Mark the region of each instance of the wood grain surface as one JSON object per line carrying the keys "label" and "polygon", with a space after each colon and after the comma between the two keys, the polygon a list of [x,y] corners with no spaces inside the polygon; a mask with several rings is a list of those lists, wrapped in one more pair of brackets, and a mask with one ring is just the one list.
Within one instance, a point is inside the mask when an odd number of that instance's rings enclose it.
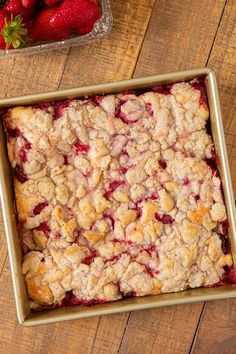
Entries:
{"label": "wood grain surface", "polygon": [[[8,97],[21,94],[33,93],[88,84],[105,82],[160,73],[200,67],[207,65],[214,68],[218,79],[224,124],[234,189],[236,191],[236,47],[236,0],[111,0],[114,17],[114,25],[112,33],[106,38],[88,45],[47,53],[1,60],[0,67],[1,84],[0,89],[0,97]],[[30,328],[23,328],[17,323],[2,217],[0,213],[0,354],[24,354],[28,353],[39,354],[49,353],[58,354],[93,354],[137,354],[141,353],[164,354],[192,353],[196,354],[215,353],[236,354],[236,300],[224,300],[212,302],[206,304],[200,303],[106,316]]]}
{"label": "wood grain surface", "polygon": [[[209,58],[208,65],[214,69],[218,79],[219,89],[227,147],[235,196],[236,196],[236,101],[236,2],[233,0],[229,0],[226,5],[221,20]],[[192,350],[192,353],[226,354],[232,354],[236,353],[236,338],[234,334],[236,326],[236,299],[227,299],[210,303],[206,303]]]}

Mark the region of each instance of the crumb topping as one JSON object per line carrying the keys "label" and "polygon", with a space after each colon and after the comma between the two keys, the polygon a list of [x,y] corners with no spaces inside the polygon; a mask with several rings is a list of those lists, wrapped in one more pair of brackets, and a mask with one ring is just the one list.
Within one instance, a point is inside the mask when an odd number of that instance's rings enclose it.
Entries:
{"label": "crumb topping", "polygon": [[215,285],[224,279],[226,268],[231,269],[232,263],[228,233],[226,212],[212,139],[205,129],[209,114],[206,98],[199,88],[199,79],[157,88],[140,94],[134,92],[80,99],[28,107],[16,107],[8,110],[4,123],[7,136],[9,157],[14,173],[14,183],[19,223],[19,233],[25,254],[22,267],[32,305],[62,305],[111,301],[125,297],[181,291],[190,288]]}

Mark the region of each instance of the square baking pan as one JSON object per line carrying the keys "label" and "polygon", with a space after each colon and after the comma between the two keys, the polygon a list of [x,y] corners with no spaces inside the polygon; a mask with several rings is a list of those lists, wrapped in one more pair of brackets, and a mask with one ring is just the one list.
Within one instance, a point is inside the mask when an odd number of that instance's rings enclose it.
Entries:
{"label": "square baking pan", "polygon": [[[199,288],[176,293],[172,293],[149,296],[128,298],[108,303],[94,305],[90,307],[82,306],[75,306],[71,308],[64,308],[45,310],[38,312],[34,312],[30,310],[29,301],[21,268],[22,255],[17,233],[16,222],[16,213],[12,180],[12,174],[9,162],[7,157],[6,140],[1,121],[0,128],[0,190],[2,207],[7,241],[18,320],[23,326],[30,326],[93,316],[116,313],[127,311],[146,309],[162,306],[179,304],[236,297],[236,287],[230,285],[208,288]],[[132,89],[146,89],[161,85],[188,80],[198,77],[204,79],[206,84],[210,113],[210,120],[213,139],[217,153],[219,157],[219,170],[221,175],[230,229],[229,227],[232,250],[234,264],[236,264],[236,215],[231,180],[224,135],[217,87],[215,75],[212,69],[208,68],[192,70],[140,78],[117,82],[76,88],[20,97],[0,99],[0,109],[13,106],[22,105],[29,105],[41,102],[98,94],[108,94],[120,92]]]}

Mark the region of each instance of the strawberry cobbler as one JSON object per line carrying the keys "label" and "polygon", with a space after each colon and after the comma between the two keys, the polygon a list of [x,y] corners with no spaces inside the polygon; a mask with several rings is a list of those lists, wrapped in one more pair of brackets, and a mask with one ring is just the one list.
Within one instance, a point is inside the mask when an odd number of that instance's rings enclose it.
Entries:
{"label": "strawberry cobbler", "polygon": [[4,120],[7,140],[9,158],[14,172],[14,184],[18,216],[18,231],[24,255],[22,269],[33,308],[44,306],[67,306],[112,301],[126,297],[182,291],[189,288],[206,287],[233,282],[234,276],[228,231],[228,224],[220,177],[217,167],[218,160],[207,124],[209,114],[203,80],[195,80],[141,91],[47,103],[29,107],[17,107],[9,109]]}

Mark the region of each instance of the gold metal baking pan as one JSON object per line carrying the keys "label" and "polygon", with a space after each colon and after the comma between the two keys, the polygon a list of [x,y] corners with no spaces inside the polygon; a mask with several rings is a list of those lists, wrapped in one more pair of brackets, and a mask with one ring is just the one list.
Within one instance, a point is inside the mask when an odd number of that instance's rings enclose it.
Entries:
{"label": "gold metal baking pan", "polygon": [[[177,293],[165,294],[135,298],[130,298],[109,303],[94,305],[90,307],[80,306],[76,306],[72,308],[64,308],[35,312],[30,311],[29,302],[23,276],[21,270],[21,252],[16,229],[16,215],[12,182],[12,176],[10,166],[7,157],[7,153],[5,139],[2,124],[0,126],[0,191],[7,242],[18,318],[19,322],[25,326],[31,326],[86,317],[136,310],[152,308],[162,306],[226,298],[236,297],[236,287],[231,286],[227,286],[208,288],[201,288]],[[76,88],[20,97],[10,98],[0,100],[0,108],[21,105],[29,105],[44,101],[64,99],[70,97],[78,97],[88,95],[114,93],[130,89],[135,89],[148,88],[159,85],[188,80],[198,77],[204,78],[206,83],[210,112],[210,116],[213,138],[220,161],[219,169],[221,174],[230,228],[230,235],[234,262],[236,265],[236,215],[229,168],[223,130],[219,100],[216,79],[213,70],[209,68],[198,69],[135,79],[113,83]]]}

